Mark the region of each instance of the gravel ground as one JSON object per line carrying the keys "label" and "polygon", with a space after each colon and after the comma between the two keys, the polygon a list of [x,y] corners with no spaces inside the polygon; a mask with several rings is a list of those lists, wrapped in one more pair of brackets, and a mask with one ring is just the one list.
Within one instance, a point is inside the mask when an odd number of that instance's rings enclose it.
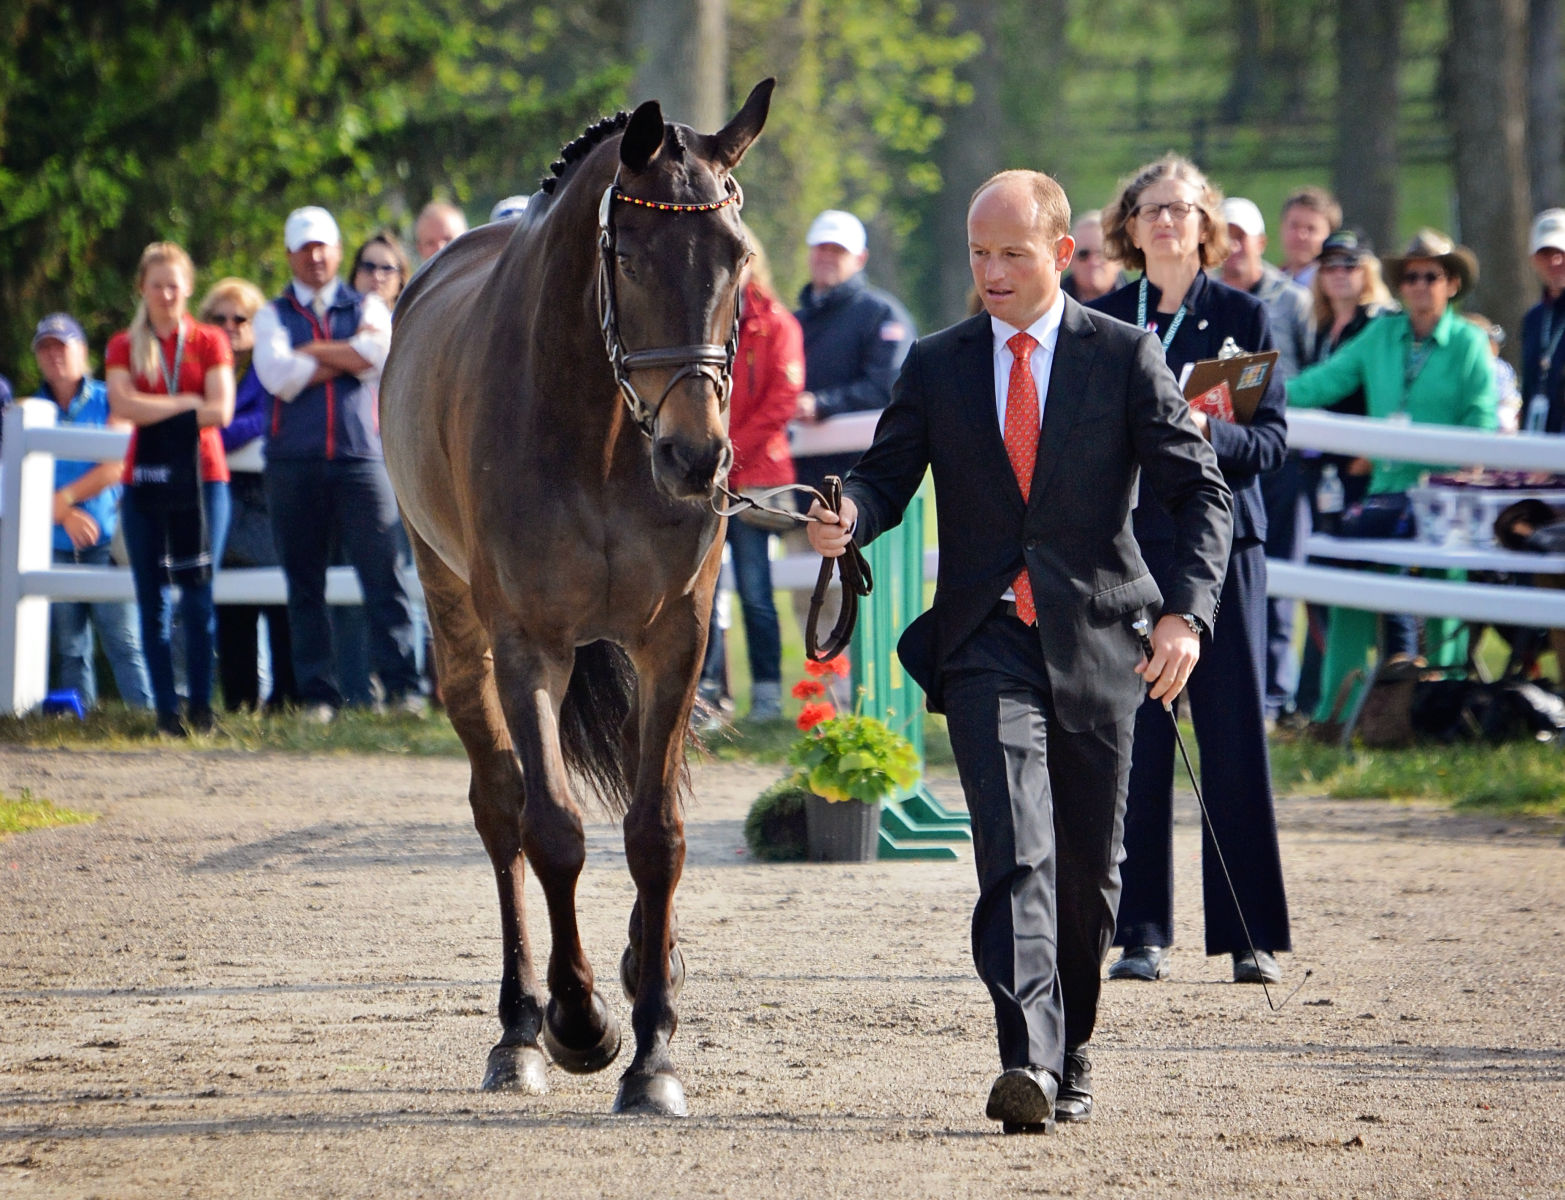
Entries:
{"label": "gravel ground", "polygon": [[[996,1065],[989,1005],[968,961],[971,862],[758,866],[744,856],[741,819],[771,769],[699,766],[679,916],[689,973],[675,1045],[693,1115],[684,1122],[610,1116],[617,1070],[583,1078],[552,1070],[548,1097],[489,1096],[475,1090],[494,1037],[499,940],[492,876],[466,811],[466,764],[449,760],[201,753],[85,753],[0,747],[0,786],[102,814],[96,823],[16,836],[0,844],[0,1195],[25,1197],[820,1196],[1532,1197],[1565,1195],[1565,1051],[1562,1046],[1565,883],[1558,826],[1375,803],[1292,797],[1278,811],[1298,952],[1283,959],[1289,987],[1314,971],[1294,1001],[1272,1014],[1259,989],[1229,985],[1227,960],[1202,957],[1194,802],[1181,809],[1177,838],[1179,941],[1169,982],[1107,985],[1094,1057],[1099,1109],[1092,1123],[1036,1138],[1001,1138],[981,1112]],[[596,822],[579,891],[587,952],[612,982],[632,895],[615,826]],[[537,947],[548,942],[537,888],[528,914]]]}

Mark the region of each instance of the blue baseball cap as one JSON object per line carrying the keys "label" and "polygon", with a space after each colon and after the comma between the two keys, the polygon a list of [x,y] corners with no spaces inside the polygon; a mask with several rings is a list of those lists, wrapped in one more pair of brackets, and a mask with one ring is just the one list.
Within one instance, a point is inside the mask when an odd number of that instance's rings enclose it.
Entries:
{"label": "blue baseball cap", "polygon": [[73,340],[86,343],[86,336],[80,324],[68,313],[56,312],[46,316],[38,323],[32,342],[32,347],[35,351],[41,342],[48,339],[54,339],[65,343]]}

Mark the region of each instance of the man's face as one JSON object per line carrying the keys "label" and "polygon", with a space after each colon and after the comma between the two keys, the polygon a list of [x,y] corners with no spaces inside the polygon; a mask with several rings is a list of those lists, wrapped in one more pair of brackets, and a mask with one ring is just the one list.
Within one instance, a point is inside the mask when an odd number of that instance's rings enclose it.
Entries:
{"label": "man's face", "polygon": [[1325,239],[1331,231],[1327,217],[1298,203],[1286,210],[1282,216],[1281,233],[1286,264],[1290,270],[1297,270],[1317,258]]}
{"label": "man's face", "polygon": [[1551,297],[1559,295],[1565,288],[1565,251],[1550,247],[1546,247],[1534,253],[1531,259],[1534,270],[1543,285]]}
{"label": "man's face", "polygon": [[812,288],[819,292],[828,291],[840,285],[861,271],[867,262],[868,250],[855,254],[840,245],[828,242],[809,246],[809,269]]}
{"label": "man's face", "polygon": [[465,231],[465,226],[454,213],[436,212],[422,215],[415,226],[415,245],[420,260],[427,260]]}
{"label": "man's face", "polygon": [[1399,295],[1405,310],[1414,320],[1427,321],[1438,319],[1457,291],[1458,281],[1447,274],[1442,263],[1433,259],[1410,259],[1404,265],[1399,286]]}
{"label": "man's face", "polygon": [[35,354],[42,376],[51,389],[57,393],[73,393],[86,374],[86,345],[75,338],[64,340],[50,337],[43,340],[36,347]]}
{"label": "man's face", "polygon": [[1103,295],[1113,288],[1119,273],[1119,263],[1105,256],[1101,223],[1097,221],[1083,221],[1077,223],[1072,232],[1076,248],[1070,266],[1077,288],[1077,298],[1084,302]]}
{"label": "man's face", "polygon": [[311,242],[288,254],[288,260],[294,277],[313,289],[318,290],[335,277],[341,262],[342,253],[340,244],[330,244],[322,242]]}
{"label": "man's face", "polygon": [[1070,261],[1076,245],[1069,235],[1053,238],[1039,223],[1036,202],[1026,184],[1014,182],[996,184],[979,195],[968,212],[969,259],[975,285],[986,312],[1016,329],[1026,329],[1052,306],[1058,294],[1060,275]]}
{"label": "man's face", "polygon": [[1242,289],[1247,289],[1255,284],[1263,275],[1262,258],[1267,242],[1266,234],[1248,234],[1237,225],[1229,224],[1230,252],[1223,265],[1222,272],[1224,282]]}

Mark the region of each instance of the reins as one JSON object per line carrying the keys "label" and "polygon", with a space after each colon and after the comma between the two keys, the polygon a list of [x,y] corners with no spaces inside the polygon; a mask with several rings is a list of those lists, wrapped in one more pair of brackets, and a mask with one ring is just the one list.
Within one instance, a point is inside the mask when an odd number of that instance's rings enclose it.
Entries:
{"label": "reins", "polygon": [[[710,379],[716,391],[721,412],[728,409],[740,327],[739,305],[735,303],[732,327],[725,345],[708,343],[627,351],[620,337],[614,274],[615,240],[613,205],[616,200],[661,213],[704,213],[743,203],[743,192],[731,177],[727,180],[728,194],[720,200],[694,203],[647,201],[621,192],[617,174],[600,199],[598,219],[598,305],[601,332],[615,381],[635,423],[649,439],[653,436],[658,413],[675,386],[684,379],[697,376]],[[872,590],[871,571],[857,545],[851,541],[838,559],[824,558],[812,596],[805,632],[806,654],[813,661],[824,662],[847,649],[857,617],[859,598]],[[751,508],[802,524],[819,519],[767,503],[787,493],[806,492],[834,514],[840,511],[842,482],[838,476],[827,476],[824,493],[807,485],[788,485],[763,492],[760,501],[737,494],[720,482],[710,503],[714,514],[725,518]],[[677,367],[654,404],[647,404],[628,377],[634,370]],[[839,616],[823,647],[819,642],[818,620],[834,570],[840,572],[842,601]],[[719,508],[718,492],[727,504]]]}

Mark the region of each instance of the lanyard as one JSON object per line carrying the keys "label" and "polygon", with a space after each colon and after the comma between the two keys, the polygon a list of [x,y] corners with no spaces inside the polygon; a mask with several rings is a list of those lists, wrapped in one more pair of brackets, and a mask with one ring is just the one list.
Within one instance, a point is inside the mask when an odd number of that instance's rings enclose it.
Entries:
{"label": "lanyard", "polygon": [[[1137,315],[1137,325],[1141,328],[1147,328],[1148,283],[1144,274],[1139,285]],[[1162,346],[1166,354],[1187,312],[1185,304],[1181,303],[1162,339]]]}
{"label": "lanyard", "polygon": [[179,323],[174,360],[171,371],[164,355],[161,338],[157,340],[159,366],[165,385],[167,395],[172,396],[178,394],[178,382],[181,371],[186,332],[185,323],[182,318]]}
{"label": "lanyard", "polygon": [[1540,390],[1545,386],[1555,353],[1565,332],[1565,322],[1558,331],[1553,331],[1553,305],[1551,304],[1544,309],[1541,342],[1545,344],[1545,348],[1540,358],[1541,373],[1539,386]]}

